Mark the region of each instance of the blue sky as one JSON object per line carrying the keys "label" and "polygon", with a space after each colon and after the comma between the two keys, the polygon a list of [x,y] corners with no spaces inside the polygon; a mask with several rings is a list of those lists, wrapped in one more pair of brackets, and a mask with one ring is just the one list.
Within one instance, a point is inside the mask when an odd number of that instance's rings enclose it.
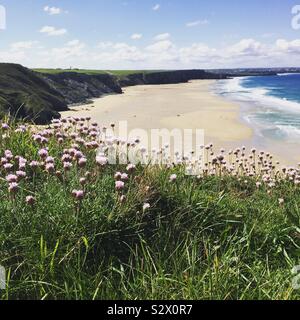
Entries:
{"label": "blue sky", "polygon": [[0,61],[5,62],[16,62],[31,67],[72,67],[104,69],[189,68],[298,66],[300,66],[300,29],[292,28],[291,22],[293,17],[291,10],[298,3],[293,0],[253,0],[249,1],[233,0],[92,0],[81,1],[77,0],[44,1],[37,0],[0,0],[0,5],[6,8],[6,30],[0,30]]}

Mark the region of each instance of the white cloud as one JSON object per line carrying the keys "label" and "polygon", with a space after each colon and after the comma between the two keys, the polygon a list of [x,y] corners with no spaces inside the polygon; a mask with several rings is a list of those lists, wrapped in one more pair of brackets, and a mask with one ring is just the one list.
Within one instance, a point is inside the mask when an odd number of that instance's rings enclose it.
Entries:
{"label": "white cloud", "polygon": [[81,41],[77,39],[73,40],[72,40],[68,42],[67,41],[67,46],[71,46],[72,47],[82,45],[80,46],[84,46],[83,43],[79,42]]}
{"label": "white cloud", "polygon": [[68,42],[64,45],[65,46],[53,48],[50,50],[44,50],[39,52],[40,59],[41,58],[44,63],[53,64],[54,64],[56,68],[58,66],[65,63],[70,64],[74,64],[75,66],[77,60],[84,60],[85,57],[89,58],[88,57],[88,53],[85,49],[86,45],[82,42],[78,40],[73,40]]}
{"label": "white cloud", "polygon": [[32,49],[38,42],[36,41],[19,41],[21,42],[16,42],[11,44],[10,47],[12,51],[16,51]]}
{"label": "white cloud", "polygon": [[205,25],[209,24],[209,21],[206,19],[202,20],[199,20],[186,23],[186,26],[189,27],[195,27],[201,25]]}
{"label": "white cloud", "polygon": [[121,63],[123,68],[127,66],[132,64],[136,65],[136,64],[145,60],[145,56],[143,52],[135,46],[131,46],[125,43],[110,43],[110,45],[103,49],[103,45],[100,49],[100,52],[93,52],[91,55],[91,60],[94,64],[105,63],[108,69],[113,69],[116,64],[119,68],[119,63]]}
{"label": "white cloud", "polygon": [[146,47],[146,50],[152,52],[156,53],[160,53],[164,51],[171,50],[169,49],[173,48],[173,43],[171,41],[167,40],[162,40],[164,41],[159,41],[153,44]]}
{"label": "white cloud", "polygon": [[96,48],[103,50],[110,48],[113,46],[113,42],[108,41],[106,42],[99,42],[96,46]]}
{"label": "white cloud", "polygon": [[35,41],[22,41],[11,43],[7,50],[0,51],[0,59],[3,61],[21,63],[29,67],[40,67],[65,68],[71,66],[80,68],[95,69],[172,69],[199,68],[254,67],[289,66],[296,66],[300,64],[300,38],[292,41],[284,39],[279,39],[272,43],[264,43],[260,42],[255,39],[241,39],[229,45],[225,43],[221,44],[217,47],[212,46],[205,43],[193,43],[189,45],[181,46],[171,41],[168,35],[163,37],[155,37],[154,42],[144,46],[134,46],[124,42],[101,42],[93,46],[89,46],[78,39],[74,39],[61,46],[42,48],[39,43]]}
{"label": "white cloud", "polygon": [[44,33],[48,35],[49,36],[58,36],[63,35],[67,33],[67,30],[62,28],[63,29],[56,29],[55,27],[51,26],[45,26],[40,29],[40,33]]}
{"label": "white cloud", "polygon": [[253,39],[242,39],[242,40],[235,44],[227,48],[226,51],[230,57],[232,55],[237,56],[255,56],[264,55],[267,51],[260,42],[256,41]]}
{"label": "white cloud", "polygon": [[168,33],[161,33],[163,34],[158,34],[157,37],[156,35],[154,39],[157,41],[161,41],[166,40],[170,38],[170,34]]}
{"label": "white cloud", "polygon": [[141,34],[136,33],[131,35],[131,39],[135,40],[139,40],[144,36]]}
{"label": "white cloud", "polygon": [[294,54],[294,53],[299,54],[300,52],[300,39],[297,39],[292,41],[288,41],[284,39],[279,39],[276,41],[276,45],[278,49],[282,52]]}
{"label": "white cloud", "polygon": [[1,61],[6,62],[14,63],[18,63],[25,64],[29,62],[24,51],[15,51],[17,52],[11,51],[0,51],[0,57]]}
{"label": "white cloud", "polygon": [[157,11],[161,8],[161,5],[160,4],[156,4],[156,5],[152,7],[152,10]]}
{"label": "white cloud", "polygon": [[212,58],[216,58],[217,56],[217,50],[213,48],[208,47],[206,44],[200,43],[195,43],[191,45],[192,46],[181,48],[180,51],[180,56],[183,62],[187,63],[194,62],[199,62],[207,60]]}
{"label": "white cloud", "polygon": [[57,15],[62,13],[63,12],[61,8],[55,7],[45,6],[44,9],[44,11],[48,13],[50,15]]}

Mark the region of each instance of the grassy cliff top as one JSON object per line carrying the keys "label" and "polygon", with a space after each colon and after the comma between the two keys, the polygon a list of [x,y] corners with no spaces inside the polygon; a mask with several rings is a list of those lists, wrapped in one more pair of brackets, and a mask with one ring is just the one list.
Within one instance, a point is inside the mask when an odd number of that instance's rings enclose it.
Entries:
{"label": "grassy cliff top", "polygon": [[58,111],[66,110],[66,104],[63,97],[46,83],[38,74],[29,69],[17,64],[0,63],[0,116],[10,113],[23,118],[28,117],[29,120],[39,119],[40,122],[45,122],[53,117],[58,116]]}
{"label": "grassy cliff top", "polygon": [[58,74],[68,72],[73,72],[86,74],[90,75],[105,74],[111,74],[117,76],[127,76],[132,74],[143,73],[151,73],[156,71],[152,70],[103,70],[98,70],[78,69],[47,69],[39,68],[37,69],[33,69],[35,72],[53,74]]}
{"label": "grassy cliff top", "polygon": [[[146,165],[127,166],[123,164],[109,164],[107,153],[96,156],[100,141],[110,151],[112,147],[123,152],[128,146],[112,141],[97,124],[91,124],[89,119],[70,119],[57,121],[47,129],[27,127],[23,124],[7,123],[2,122],[0,126],[0,241],[1,247],[0,264],[7,269],[7,290],[0,291],[0,299],[160,299],[164,300],[207,299],[300,299],[299,290],[293,289],[292,267],[299,265],[300,233],[300,207],[299,168],[277,169],[269,155],[252,150],[250,156],[244,156],[245,148],[230,154],[223,152],[218,157],[210,156],[213,146],[207,146],[206,151],[208,164],[198,177],[186,175],[185,164],[180,161],[172,165]],[[132,145],[128,149],[136,154],[140,147]]]}

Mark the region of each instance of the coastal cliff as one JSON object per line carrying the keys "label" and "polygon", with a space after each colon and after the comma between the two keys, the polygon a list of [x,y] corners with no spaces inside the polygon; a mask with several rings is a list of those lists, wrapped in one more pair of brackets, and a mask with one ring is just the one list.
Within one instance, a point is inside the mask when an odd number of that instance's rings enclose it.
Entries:
{"label": "coastal cliff", "polygon": [[62,72],[64,73],[52,74],[40,74],[43,78],[48,84],[52,89],[60,93],[64,97],[66,104],[83,103],[88,101],[89,99],[101,97],[102,95],[109,94],[122,94],[122,89],[118,82],[118,78],[115,76],[107,74],[102,74],[92,75],[73,72]]}
{"label": "coastal cliff", "polygon": [[118,74],[113,74],[112,72],[98,71],[89,72],[84,70],[73,70],[69,71],[59,70],[55,72],[48,71],[38,72],[29,69],[17,64],[0,63],[0,116],[2,117],[7,114],[13,115],[17,118],[24,119],[37,123],[42,124],[48,123],[52,118],[60,118],[59,112],[68,110],[68,106],[72,104],[81,104],[86,103],[94,98],[98,98],[107,94],[122,94],[122,87],[141,85],[151,85],[168,84],[185,83],[191,80],[200,79],[226,79],[233,76],[260,75],[267,75],[276,74],[279,70],[246,70],[213,70],[209,71],[199,70],[156,71],[125,72]]}
{"label": "coastal cliff", "polygon": [[158,84],[168,84],[185,83],[191,80],[212,79],[226,79],[227,77],[221,74],[212,73],[206,72],[202,70],[180,70],[178,71],[165,71],[157,72],[141,73],[131,74],[119,80],[120,86],[124,87],[144,84],[145,85],[149,84],[153,85]]}
{"label": "coastal cliff", "polygon": [[49,86],[47,82],[35,72],[20,65],[14,64],[8,64],[0,63],[0,116],[1,118],[8,114],[19,118],[38,123],[46,123],[51,119],[59,116],[59,112],[68,109],[64,96]]}
{"label": "coastal cliff", "polygon": [[143,84],[166,84],[186,82],[193,79],[219,79],[219,75],[213,74],[213,75],[201,70],[167,71],[161,72],[140,72],[127,75],[121,75],[117,76],[107,72],[92,74],[76,72],[59,72],[55,73],[47,72],[42,73],[31,70],[18,64],[0,63],[0,116],[3,117],[8,114],[19,119],[25,119],[40,124],[46,124],[53,118],[60,118],[59,112],[68,110],[70,104],[80,104],[88,102],[91,99],[100,97],[107,94],[122,94],[122,87]]}
{"label": "coastal cliff", "polygon": [[46,82],[55,90],[59,92],[65,99],[68,104],[84,103],[93,98],[98,98],[107,94],[121,94],[123,87],[139,85],[150,85],[185,83],[194,79],[223,79],[227,77],[217,74],[213,74],[200,70],[183,70],[181,71],[142,72],[130,74],[125,76],[120,76],[118,77],[112,74],[86,74],[75,72],[65,72],[53,74],[43,73],[41,75]]}

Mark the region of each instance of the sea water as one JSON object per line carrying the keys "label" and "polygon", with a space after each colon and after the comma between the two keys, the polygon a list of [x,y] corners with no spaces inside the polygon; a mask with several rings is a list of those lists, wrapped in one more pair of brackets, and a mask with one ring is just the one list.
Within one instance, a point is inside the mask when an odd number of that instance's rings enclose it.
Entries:
{"label": "sea water", "polygon": [[217,82],[214,88],[215,92],[225,97],[240,103],[241,107],[241,118],[245,121],[253,128],[257,136],[261,139],[273,140],[277,142],[300,143],[300,74],[283,74],[276,76],[265,76],[251,77],[235,78],[228,80],[221,80]]}

